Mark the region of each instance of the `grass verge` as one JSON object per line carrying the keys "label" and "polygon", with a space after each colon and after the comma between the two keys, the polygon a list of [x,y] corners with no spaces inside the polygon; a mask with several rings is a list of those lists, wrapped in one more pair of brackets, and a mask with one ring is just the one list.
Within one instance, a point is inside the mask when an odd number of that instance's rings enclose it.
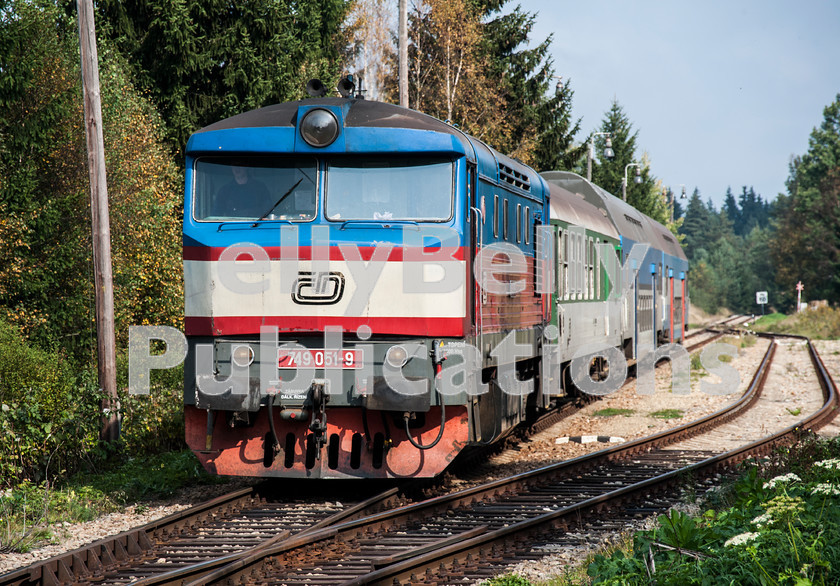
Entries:
{"label": "grass verge", "polygon": [[78,474],[55,486],[46,481],[37,484],[26,481],[0,492],[0,552],[24,552],[55,539],[56,524],[86,522],[105,514],[121,510],[130,503],[142,503],[134,510],[142,509],[143,503],[170,496],[181,488],[198,484],[213,484],[227,481],[207,474],[190,450],[151,456],[147,458],[128,459],[100,472]]}
{"label": "grass verge", "polygon": [[604,417],[608,417],[622,415],[628,417],[634,413],[634,409],[614,408],[604,408],[593,413],[594,416]]}
{"label": "grass verge", "polygon": [[790,316],[786,316],[782,314],[771,314],[758,319],[752,326],[755,331],[764,332],[785,333],[803,335],[813,339],[835,339],[840,338],[840,309],[828,307],[822,307],[814,310],[806,310]]}
{"label": "grass verge", "polygon": [[683,417],[684,413],[682,410],[674,409],[663,409],[649,414],[650,417],[666,420],[670,419],[674,419]]}
{"label": "grass verge", "polygon": [[[807,586],[840,584],[840,509],[834,505],[840,495],[840,438],[826,439],[811,436],[788,448],[780,448],[769,458],[745,463],[737,479],[716,490],[707,493],[701,506],[707,510],[700,516],[692,517],[673,510],[658,517],[658,526],[649,531],[639,531],[628,537],[623,547],[612,547],[589,558],[576,568],[538,582],[530,582],[518,577],[516,582],[490,581],[489,585],[580,586],[594,584],[637,586],[653,584],[675,586],[717,584],[792,584]],[[506,575],[495,580],[513,579]]]}

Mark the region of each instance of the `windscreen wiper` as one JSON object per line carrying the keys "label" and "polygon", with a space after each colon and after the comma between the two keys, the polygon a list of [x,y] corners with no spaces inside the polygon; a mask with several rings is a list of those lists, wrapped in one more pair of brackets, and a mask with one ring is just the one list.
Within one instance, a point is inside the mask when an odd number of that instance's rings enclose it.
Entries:
{"label": "windscreen wiper", "polygon": [[303,180],[303,178],[301,178],[286,192],[278,199],[276,203],[271,206],[264,214],[259,217],[257,221],[265,220],[269,214],[274,211],[275,208],[280,205],[286,197],[292,193]]}

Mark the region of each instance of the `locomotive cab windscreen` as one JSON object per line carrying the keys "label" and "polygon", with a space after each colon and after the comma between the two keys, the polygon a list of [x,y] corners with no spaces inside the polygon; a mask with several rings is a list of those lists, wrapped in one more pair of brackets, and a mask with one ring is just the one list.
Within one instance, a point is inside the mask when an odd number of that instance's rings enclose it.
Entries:
{"label": "locomotive cab windscreen", "polygon": [[246,158],[214,157],[200,157],[195,163],[195,177],[194,218],[199,221],[254,221],[262,219],[274,220],[307,221],[314,219],[317,212],[317,160],[313,157],[291,158],[250,156]]}
{"label": "locomotive cab windscreen", "polygon": [[352,157],[330,161],[327,166],[326,199],[326,216],[328,220],[381,220],[442,222],[451,219],[453,204],[453,181],[454,165],[450,160],[424,157],[401,158],[387,157]]}

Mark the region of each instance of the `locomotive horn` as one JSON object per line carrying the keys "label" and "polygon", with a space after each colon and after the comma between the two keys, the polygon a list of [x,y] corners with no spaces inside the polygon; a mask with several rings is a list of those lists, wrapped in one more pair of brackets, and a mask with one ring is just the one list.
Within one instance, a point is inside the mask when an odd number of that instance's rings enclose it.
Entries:
{"label": "locomotive horn", "polygon": [[340,95],[345,98],[352,97],[355,86],[352,76],[348,76],[341,79],[338,83],[337,89]]}
{"label": "locomotive horn", "polygon": [[321,81],[317,79],[311,79],[307,84],[306,89],[307,93],[312,97],[322,97],[326,95],[327,89]]}

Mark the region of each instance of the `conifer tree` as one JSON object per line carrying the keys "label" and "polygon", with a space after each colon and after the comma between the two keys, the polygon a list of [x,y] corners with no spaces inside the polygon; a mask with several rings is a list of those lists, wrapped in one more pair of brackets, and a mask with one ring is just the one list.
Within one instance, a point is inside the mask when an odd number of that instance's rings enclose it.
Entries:
{"label": "conifer tree", "polygon": [[512,12],[505,14],[500,13],[508,0],[480,0],[479,18],[488,21],[484,31],[484,50],[489,58],[487,75],[488,81],[496,87],[502,97],[505,118],[510,121],[504,143],[496,145],[499,149],[532,165],[539,170],[570,169],[583,153],[585,145],[574,145],[574,136],[580,131],[580,119],[572,120],[572,92],[569,82],[564,82],[555,74],[553,62],[548,53],[552,40],[552,36],[532,46],[528,46],[537,14],[524,12],[520,6],[516,6]]}
{"label": "conifer tree", "polygon": [[[667,222],[669,214],[663,197],[647,161],[636,154],[638,131],[633,129],[632,124],[618,102],[614,100],[600,127],[599,132],[609,133],[615,157],[611,160],[603,156],[603,148],[598,149],[598,158],[593,163],[592,179],[595,183],[618,197],[622,197],[622,185],[627,164],[641,163],[641,183],[637,184],[633,179],[636,168],[628,168],[627,202],[643,213],[664,224]],[[603,136],[595,143],[603,145],[605,140]]]}
{"label": "conifer tree", "polygon": [[807,152],[799,158],[793,159],[787,184],[788,196],[777,200],[778,229],[770,247],[777,267],[777,282],[783,292],[790,294],[797,282],[802,280],[810,299],[840,300],[840,93],[834,102],[824,109],[824,119],[820,126],[812,131]]}
{"label": "conifer tree", "polygon": [[689,200],[685,215],[684,221],[679,232],[685,236],[683,243],[687,258],[692,261],[698,258],[698,251],[704,247],[706,243],[705,235],[708,228],[710,214],[707,207],[702,203],[699,190],[695,188],[694,192]]}
{"label": "conifer tree", "polygon": [[165,121],[177,151],[182,152],[189,134],[207,124],[247,110],[303,96],[307,79],[318,78],[327,81],[337,79],[338,35],[348,5],[341,0],[156,0],[102,0],[97,3],[99,33],[112,40],[134,66],[136,78],[151,95]]}
{"label": "conifer tree", "polygon": [[[532,47],[527,47],[536,16],[523,11],[518,5],[511,13],[502,13],[506,0],[429,0],[416,6],[409,16],[410,107],[456,124],[500,151],[540,170],[569,169],[582,154],[584,146],[575,144],[574,137],[579,132],[580,120],[574,120],[571,114],[573,93],[568,83],[556,85],[553,64],[548,54],[551,37]],[[390,59],[391,73],[386,78],[385,99],[397,102],[396,54]]]}
{"label": "conifer tree", "polygon": [[726,214],[727,217],[734,226],[738,226],[740,222],[741,211],[738,206],[737,202],[732,192],[731,187],[727,187],[724,203],[721,209],[721,212]]}

